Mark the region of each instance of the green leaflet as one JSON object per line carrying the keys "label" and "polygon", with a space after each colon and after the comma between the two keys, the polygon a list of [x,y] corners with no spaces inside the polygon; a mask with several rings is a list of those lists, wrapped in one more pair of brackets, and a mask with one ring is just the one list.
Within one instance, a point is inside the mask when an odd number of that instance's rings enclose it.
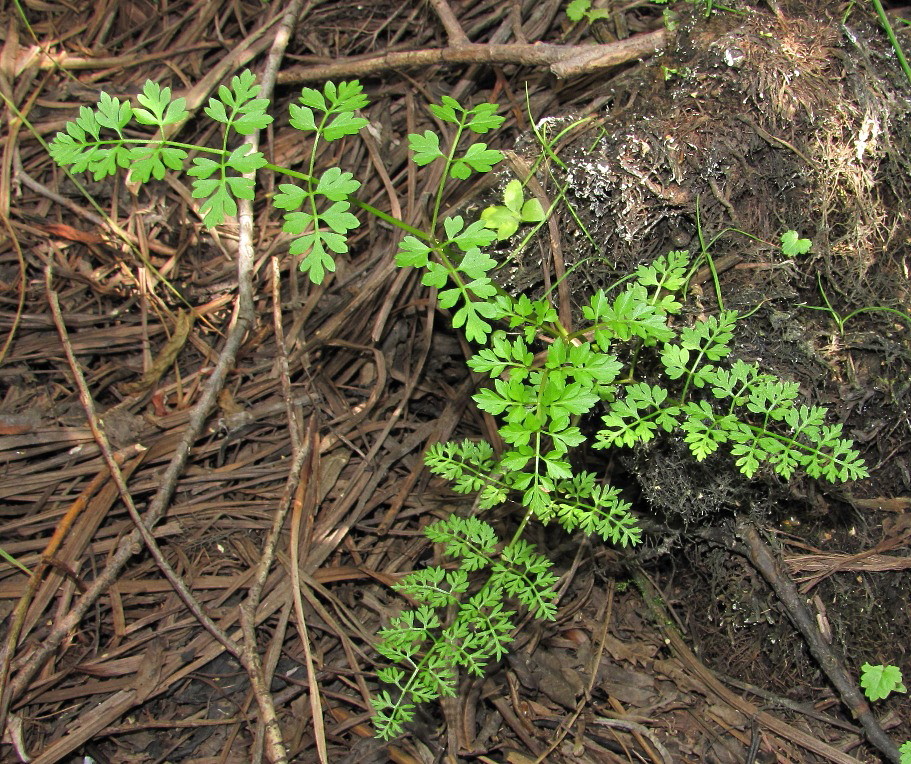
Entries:
{"label": "green leaflet", "polygon": [[[409,572],[394,587],[411,602],[378,633],[377,652],[390,663],[376,672],[385,687],[372,698],[376,733],[385,739],[403,733],[418,704],[456,694],[459,676],[480,675],[508,652],[520,611],[544,620],[556,617],[556,581],[551,562],[521,536],[528,522],[554,525],[623,546],[639,543],[642,535],[634,512],[618,488],[582,468],[574,453],[590,439],[594,449],[631,448],[668,435],[682,438],[697,461],[721,454],[748,480],[762,471],[788,480],[798,474],[839,482],[864,478],[868,472],[856,449],[823,407],[800,403],[798,386],[730,355],[740,315],[730,310],[688,321],[682,315],[683,293],[692,270],[688,252],[674,251],[638,268],[615,288],[598,290],[581,309],[585,325],[573,331],[563,325],[549,296],[506,295],[494,284],[491,245],[513,235],[523,224],[541,224],[547,217],[537,199],[526,199],[523,178],[506,182],[502,204],[486,208],[477,221],[440,213],[449,183],[490,171],[504,155],[475,137],[498,129],[504,121],[493,103],[466,106],[447,95],[428,109],[447,126],[445,138],[428,129],[407,138],[416,166],[440,165],[427,230],[421,231],[354,198],[361,183],[342,167],[317,167],[320,143],[351,139],[369,122],[358,113],[369,105],[360,82],[350,81],[302,89],[288,117],[309,150],[305,172],[268,166],[284,175],[272,200],[302,271],[317,285],[336,269],[336,257],[349,254],[349,237],[361,224],[353,208],[365,209],[403,232],[394,261],[399,267],[418,268],[422,284],[437,290],[437,305],[476,348],[467,365],[483,378],[473,398],[478,408],[496,419],[498,448],[479,440],[433,444],[424,455],[429,471],[449,481],[455,493],[476,495],[471,515],[452,515],[426,526],[425,534],[449,560]],[[133,105],[102,93],[94,107],[84,106],[49,145],[54,161],[100,180],[124,170],[139,184],[186,171],[205,226],[217,226],[237,216],[237,201],[256,199],[255,173],[268,163],[242,140],[273,121],[254,75],[245,70],[220,87],[204,111],[221,129],[218,147],[184,145],[166,136],[188,118],[184,101],[154,82],[147,82]],[[512,539],[503,539],[479,514],[510,501],[523,513]],[[904,689],[892,670],[864,665],[864,688],[877,697]],[[786,256],[806,254],[811,243],[790,230],[780,238]],[[574,1],[567,10],[576,18],[599,18],[588,2]],[[189,169],[184,168],[190,149],[196,153]]]}

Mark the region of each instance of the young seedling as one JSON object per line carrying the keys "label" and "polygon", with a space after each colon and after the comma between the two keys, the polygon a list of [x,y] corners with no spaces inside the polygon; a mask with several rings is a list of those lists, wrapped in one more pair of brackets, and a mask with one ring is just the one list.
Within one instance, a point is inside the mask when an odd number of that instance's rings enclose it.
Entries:
{"label": "young seedling", "polygon": [[[272,122],[252,73],[243,72],[211,98],[205,113],[224,128],[217,148],[175,142],[167,137],[169,128],[186,119],[185,103],[155,83],[147,82],[135,107],[103,93],[94,109],[87,107],[50,144],[55,161],[99,180],[125,169],[138,184],[183,171],[189,150],[199,154],[189,172],[204,225],[217,226],[236,214],[236,198],[255,198],[254,170],[267,169],[286,176],[273,203],[282,213],[291,251],[314,284],[335,270],[335,257],[348,253],[348,237],[360,222],[351,210],[356,206],[403,230],[395,263],[420,270],[422,283],[437,290],[438,305],[477,348],[467,365],[488,380],[473,397],[478,407],[498,420],[502,451],[483,441],[443,442],[430,447],[424,457],[429,470],[449,480],[456,492],[476,495],[473,511],[429,524],[425,533],[453,563],[416,569],[394,587],[412,602],[380,632],[377,650],[391,664],[376,673],[386,687],[373,698],[377,734],[385,739],[403,733],[418,704],[455,694],[461,671],[478,676],[508,652],[520,612],[549,621],[558,611],[553,564],[523,537],[529,523],[553,524],[623,546],[638,544],[642,534],[628,502],[596,473],[580,469],[571,453],[588,442],[595,449],[629,448],[666,434],[682,437],[697,462],[722,449],[747,479],[764,469],[787,480],[799,473],[839,482],[865,477],[867,469],[839,424],[827,424],[826,409],[799,403],[797,386],[763,371],[758,364],[729,358],[740,314],[729,310],[688,323],[681,316],[685,287],[696,266],[687,252],[671,252],[591,297],[581,312],[586,325],[572,332],[562,324],[550,299],[502,293],[490,276],[497,263],[486,248],[524,223],[541,223],[545,214],[535,200],[525,200],[520,179],[507,184],[503,202],[472,223],[461,216],[440,217],[448,182],[491,171],[504,155],[473,137],[498,129],[503,123],[494,104],[463,105],[448,95],[428,108],[451,132],[445,138],[430,130],[407,136],[416,166],[441,165],[427,230],[419,230],[355,198],[360,183],[341,167],[317,168],[318,143],[355,135],[366,123],[367,98],[357,80],[304,89],[290,111],[290,124],[312,142],[306,174],[271,164],[236,139]],[[479,514],[509,500],[521,509],[506,540]],[[142,127],[154,128],[156,135],[142,137]]]}
{"label": "young seedling", "polygon": [[521,224],[542,222],[545,218],[545,213],[539,201],[535,198],[525,199],[521,182],[515,179],[506,184],[503,196],[505,204],[486,207],[481,214],[481,220],[486,227],[496,231],[497,240],[503,241],[515,234]]}
{"label": "young seedling", "polygon": [[[872,665],[866,662],[862,667],[861,679],[860,683],[867,698],[874,702],[886,698],[894,692],[899,693],[908,692],[902,681],[902,675],[900,669],[893,665]],[[911,764],[911,741],[907,741],[899,747],[901,764]]]}

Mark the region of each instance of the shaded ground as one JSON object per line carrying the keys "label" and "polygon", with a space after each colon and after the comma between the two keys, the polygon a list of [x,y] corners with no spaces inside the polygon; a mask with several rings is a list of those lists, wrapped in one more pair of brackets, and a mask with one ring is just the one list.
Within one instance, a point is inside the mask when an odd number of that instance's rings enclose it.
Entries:
{"label": "shaded ground", "polygon": [[[471,408],[461,340],[445,330],[424,287],[391,264],[396,235],[369,222],[335,276],[316,289],[297,272],[273,210],[256,205],[255,315],[153,532],[165,556],[217,625],[262,658],[290,761],[331,761],[879,761],[763,577],[735,547],[734,522],[747,515],[762,527],[804,595],[817,626],[855,678],[862,662],[897,664],[911,677],[909,589],[909,324],[894,313],[867,309],[843,324],[818,309],[826,298],[840,317],[875,306],[907,312],[909,301],[908,85],[867,8],[781,1],[702,17],[683,8],[662,56],[560,81],[541,66],[465,64],[376,71],[366,78],[372,129],[333,147],[333,157],[366,182],[360,197],[409,221],[421,221],[435,179],[407,162],[405,135],[432,126],[423,103],[444,93],[502,103],[510,119],[498,143],[534,163],[524,91],[535,119],[597,117],[557,146],[565,167],[544,163],[538,175],[545,198],[567,189],[553,235],[541,236],[503,274],[504,283],[532,291],[582,261],[564,285],[571,304],[669,248],[693,250],[730,227],[710,248],[726,307],[749,312],[736,353],[799,383],[808,400],[827,404],[862,449],[872,478],[840,489],[813,482],[740,481],[721,459],[698,467],[670,440],[602,466],[638,503],[649,538],[633,553],[540,531],[534,540],[561,565],[562,607],[558,622],[521,631],[513,654],[485,680],[465,681],[458,699],[423,710],[410,736],[389,746],[370,737],[369,694],[377,689],[372,638],[401,604],[388,585],[432,553],[419,528],[463,501],[424,473],[420,453],[436,440],[486,434],[492,425]],[[130,555],[132,523],[100,456],[63,350],[70,345],[113,448],[146,447],[123,455],[129,491],[140,512],[150,509],[230,341],[237,287],[238,231],[206,232],[179,181],[133,191],[123,180],[86,185],[101,210],[92,207],[7,107],[0,184],[3,351],[0,369],[0,546],[33,570],[56,530],[64,535],[23,618],[7,685],[3,760],[129,762],[250,762],[262,756],[260,717],[247,673],[200,625],[139,543]],[[24,9],[52,64],[11,9],[4,18],[0,89],[46,140],[101,89],[126,97],[150,77],[203,104],[214,87],[246,66],[261,70],[284,4],[151,4],[129,1],[84,11],[51,3]],[[284,115],[300,84],[326,77],[321,65],[376,54],[447,46],[445,5],[339,2],[308,7],[289,40],[273,111]],[[473,43],[595,43],[662,29],[661,7],[636,2],[589,28],[568,22],[559,3],[452,3],[455,18]],[[308,150],[279,118],[261,145],[274,162],[300,168]],[[0,598],[7,644],[28,577],[0,562]],[[910,703],[899,697],[878,703],[874,712],[896,741],[911,740]],[[251,593],[272,522],[282,507],[291,508],[259,598]],[[718,310],[711,274],[703,267],[687,308],[693,314]],[[813,240],[811,254],[788,260],[775,245],[791,227]],[[448,203],[470,208],[486,205],[496,190],[464,184]],[[49,263],[67,334],[55,327],[44,277]],[[207,141],[204,120],[192,120],[181,139]],[[251,604],[256,630],[237,634],[242,608]],[[127,563],[111,574],[120,548]]]}

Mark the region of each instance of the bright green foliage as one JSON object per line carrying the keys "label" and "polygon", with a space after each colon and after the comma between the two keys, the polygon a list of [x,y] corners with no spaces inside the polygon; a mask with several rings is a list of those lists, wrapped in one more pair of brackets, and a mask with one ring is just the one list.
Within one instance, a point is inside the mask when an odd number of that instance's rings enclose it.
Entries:
{"label": "bright green foliage", "polygon": [[600,349],[606,349],[613,340],[626,341],[635,336],[647,341],[663,341],[671,339],[673,333],[666,325],[663,311],[659,306],[651,304],[647,298],[647,292],[644,286],[638,284],[630,287],[621,293],[611,302],[603,289],[599,289],[591,299],[588,306],[583,309],[583,316],[592,322],[595,339]]}
{"label": "bright green foliage", "polygon": [[866,663],[862,666],[861,680],[860,684],[869,700],[874,701],[884,699],[894,692],[903,693],[907,691],[902,682],[902,675],[900,669],[893,665],[873,665]]}
{"label": "bright green foliage", "polygon": [[497,105],[484,103],[466,109],[450,96],[443,96],[440,104],[431,105],[430,110],[440,119],[455,126],[455,133],[447,145],[432,131],[407,136],[415,163],[424,166],[439,160],[444,162],[442,177],[437,191],[431,222],[431,237],[423,241],[414,235],[403,237],[395,262],[401,267],[424,268],[422,283],[439,289],[438,302],[442,309],[456,308],[452,320],[453,327],[463,330],[469,340],[484,344],[492,328],[490,321],[500,319],[502,312],[496,301],[497,289],[487,274],[496,266],[496,262],[481,250],[496,240],[496,233],[487,229],[480,220],[467,225],[461,216],[443,219],[441,232],[437,225],[443,191],[448,178],[465,179],[473,173],[487,172],[504,157],[502,153],[481,142],[469,144],[463,151],[459,151],[461,139],[466,132],[483,134],[500,126],[505,118],[495,115]]}
{"label": "bright green foliage", "polygon": [[[860,683],[868,700],[875,701],[886,699],[892,692],[905,693],[907,689],[902,682],[902,675],[900,669],[893,665],[872,665],[867,663],[862,666],[861,679]],[[899,747],[900,764],[911,764],[911,741],[907,741]]]}
{"label": "bright green foliage", "polygon": [[687,278],[686,273],[690,258],[688,251],[670,251],[666,257],[660,257],[649,265],[640,265],[636,272],[636,282],[648,290],[653,290],[648,298],[648,302],[653,305],[661,312],[665,314],[675,314],[679,312],[682,306],[676,299],[677,294],[684,288]]}
{"label": "bright green foliage", "polygon": [[[49,147],[56,162],[77,172],[90,171],[97,181],[126,168],[137,183],[163,179],[167,171],[182,172],[190,147],[205,155],[195,158],[187,174],[193,178],[193,197],[201,200],[200,210],[205,226],[214,227],[237,215],[237,199],[254,199],[253,173],[267,164],[263,155],[243,143],[231,148],[232,138],[252,134],[271,123],[268,99],[258,97],[260,88],[251,72],[245,71],[231,79],[230,86],[221,86],[204,110],[207,116],[224,126],[221,147],[188,146],[164,138],[168,128],[187,119],[184,98],[172,99],[171,90],[148,80],[134,107],[103,92],[95,109],[81,107],[80,116],[55,137]],[[309,176],[284,169],[285,173],[301,179],[304,184],[282,183],[273,204],[285,212],[283,230],[295,237],[289,251],[301,257],[301,267],[315,283],[321,283],[327,271],[335,270],[334,255],[348,252],[348,235],[359,223],[350,210],[350,197],[361,185],[350,173],[331,167],[315,178],[315,163],[319,140],[333,141],[358,132],[368,121],[354,113],[368,104],[359,82],[326,83],[322,91],[303,88],[298,103],[290,106],[290,124],[298,130],[311,134]],[[158,136],[150,138],[127,137],[125,130],[131,123],[158,128]]]}
{"label": "bright green foliage", "polygon": [[228,153],[228,139],[232,130],[241,135],[249,135],[271,123],[273,118],[265,113],[269,104],[268,99],[257,98],[260,89],[252,73],[246,71],[232,78],[231,87],[220,86],[218,98],[211,97],[204,112],[215,121],[224,125],[222,152],[216,160],[205,157],[193,159],[193,167],[187,174],[197,179],[193,182],[193,198],[203,199],[200,209],[204,224],[211,227],[237,215],[236,199],[254,200],[254,182],[252,174],[267,163],[261,152],[252,152],[250,146],[243,143]]}
{"label": "bright green foliage", "polygon": [[346,135],[353,135],[368,124],[368,119],[354,116],[355,111],[365,108],[368,104],[368,99],[358,81],[342,82],[337,85],[331,82],[326,83],[322,92],[309,88],[302,88],[299,104],[290,105],[291,125],[302,132],[315,131],[327,141],[335,141]]}
{"label": "bright green foliage", "polygon": [[812,245],[811,239],[800,238],[796,230],[790,230],[781,235],[781,250],[786,256],[791,257],[808,253]]}
{"label": "bright green foliage", "polygon": [[334,255],[348,253],[348,234],[359,225],[359,221],[350,211],[349,197],[360,188],[360,182],[337,167],[330,167],[317,178],[315,166],[318,146],[321,139],[331,142],[356,133],[368,123],[365,118],[355,116],[355,111],[365,107],[369,102],[358,81],[335,83],[327,82],[321,92],[311,88],[302,88],[299,103],[290,105],[290,125],[312,137],[307,180],[301,185],[290,183],[281,184],[273,203],[277,208],[285,210],[283,231],[295,237],[290,246],[290,254],[302,256],[300,270],[307,273],[314,283],[321,284],[327,271],[335,271]]}
{"label": "bright green foliage", "polygon": [[569,19],[575,22],[585,19],[590,25],[593,21],[609,18],[609,13],[606,9],[592,8],[591,0],[573,0],[566,6],[566,14]]}
{"label": "bright green foliage", "polygon": [[[571,533],[578,530],[624,546],[637,543],[641,535],[633,515],[617,489],[574,467],[568,455],[586,441],[580,419],[598,411],[603,425],[594,433],[594,448],[629,447],[652,440],[661,433],[680,433],[697,461],[725,447],[744,476],[752,477],[762,466],[788,479],[798,471],[839,482],[867,475],[853,444],[841,437],[841,425],[825,425],[825,409],[798,405],[798,387],[739,359],[727,364],[739,314],[730,310],[688,324],[672,319],[682,308],[677,298],[686,281],[689,255],[674,251],[636,270],[630,283],[614,293],[600,289],[582,310],[589,325],[568,336],[549,301],[495,294],[489,302],[508,329],[493,330],[467,365],[490,381],[473,396],[478,408],[497,418],[504,449],[499,455],[485,442],[438,443],[427,451],[426,462],[431,471],[450,480],[456,492],[477,494],[477,508],[484,511],[511,497],[524,507],[526,516],[545,524],[556,522]],[[538,617],[553,616],[548,563],[517,536],[494,561],[499,543],[490,527],[473,516],[429,529],[428,536],[461,562],[458,569],[488,576],[480,591],[509,598]],[[426,666],[409,658],[414,673],[395,675],[400,699],[397,707],[386,697],[377,708],[380,735],[391,735],[401,728],[422,691],[446,695],[455,689],[419,679]],[[438,629],[425,628],[422,656],[454,681],[460,667],[473,671],[493,656],[488,651],[470,663],[463,640],[457,649],[436,633],[447,634],[443,614]],[[399,251],[399,264],[425,268],[425,282],[440,287],[450,282],[453,270],[434,262],[432,247],[410,236]],[[420,603],[452,604],[452,590],[464,580],[439,573],[406,581],[411,598]],[[635,358],[645,366],[648,347],[662,372],[651,381],[635,380],[635,370],[620,358]],[[457,245],[466,228],[460,218],[444,221],[447,245]],[[471,257],[480,270],[467,269],[466,278],[478,278],[492,263],[478,252]],[[450,286],[448,300],[479,298]],[[459,604],[452,624],[463,623],[465,604]],[[484,619],[473,627],[487,629]]]}
{"label": "bright green foliage", "polygon": [[542,222],[545,218],[545,213],[539,201],[534,198],[525,201],[522,185],[519,180],[514,179],[507,184],[504,191],[504,206],[488,206],[481,214],[481,220],[485,227],[496,230],[497,240],[506,240],[517,231],[520,224]]}
{"label": "bright green foliage", "polygon": [[[487,380],[473,397],[479,409],[497,418],[501,452],[484,442],[436,443],[424,455],[428,469],[450,481],[455,492],[476,495],[475,511],[466,517],[451,516],[427,527],[426,534],[456,564],[423,568],[405,576],[396,587],[412,604],[379,633],[378,652],[393,664],[376,673],[389,688],[374,697],[376,731],[382,738],[400,734],[419,703],[455,694],[460,672],[478,675],[509,651],[516,607],[544,620],[556,615],[555,577],[550,562],[521,537],[529,521],[552,524],[624,546],[638,543],[642,532],[618,489],[575,465],[571,455],[590,438],[597,449],[634,447],[667,433],[683,438],[697,461],[725,450],[746,478],[763,469],[787,479],[799,473],[835,481],[858,479],[868,474],[856,450],[823,408],[799,404],[797,385],[761,371],[758,365],[729,357],[739,315],[731,310],[689,321],[683,320],[681,298],[691,270],[689,253],[676,251],[640,267],[617,287],[596,292],[581,311],[588,325],[570,333],[549,299],[505,295],[489,277],[497,263],[486,251],[495,240],[513,234],[521,223],[540,223],[546,216],[536,200],[525,200],[520,179],[505,186],[504,205],[487,209],[477,221],[439,215],[447,184],[491,169],[503,155],[471,137],[497,129],[503,122],[494,103],[465,107],[447,95],[429,108],[450,133],[443,138],[429,130],[407,137],[417,166],[443,163],[426,232],[378,211],[373,213],[406,232],[397,249],[396,264],[421,270],[422,283],[437,290],[438,305],[479,349],[467,364]],[[163,137],[187,117],[183,99],[172,99],[171,91],[148,81],[135,107],[103,93],[94,109],[86,107],[50,144],[55,161],[102,179],[124,168],[140,183],[182,170],[190,148],[198,153],[189,172],[205,225],[217,225],[237,214],[237,199],[253,199],[255,170],[266,166],[263,156],[235,137],[249,135],[272,121],[252,73],[242,72],[209,101],[205,114],[224,127],[221,148],[190,146]],[[307,174],[267,165],[290,179],[280,184],[272,204],[284,214],[284,231],[294,236],[290,249],[315,284],[335,269],[334,255],[348,252],[348,238],[359,222],[350,210],[357,190],[361,183],[340,167],[316,168],[317,146],[355,134],[368,123],[356,114],[368,101],[357,81],[304,89],[290,109],[290,125],[304,133],[311,146]],[[505,542],[476,514],[512,500],[524,513],[512,538]],[[904,691],[898,676],[884,670],[868,680],[873,692]],[[785,253],[806,251],[809,243],[790,231],[781,238]],[[132,122],[134,126],[156,128],[155,137],[127,137]]]}
{"label": "bright green foliage", "polygon": [[485,134],[491,130],[498,129],[506,119],[496,114],[499,105],[487,103],[481,103],[470,109],[466,109],[450,96],[443,96],[440,104],[431,104],[430,109],[433,114],[443,121],[471,131],[477,134]]}
{"label": "bright green foliage", "polygon": [[[396,699],[386,690],[372,699],[375,712],[374,723],[379,737],[388,738],[402,733],[404,725],[413,718],[415,704],[444,696],[454,696],[459,670],[481,677],[489,661],[502,659],[512,639],[514,611],[504,609],[504,597],[512,597],[539,618],[554,619],[556,611],[554,585],[557,579],[550,571],[552,563],[534,550],[533,546],[520,539],[500,548],[500,542],[491,526],[473,517],[451,517],[427,527],[426,532],[430,539],[444,545],[445,552],[458,563],[458,568],[449,571],[435,566],[408,574],[394,587],[414,601],[416,607],[404,611],[391,620],[389,628],[380,632],[379,653],[396,665],[381,669],[377,673],[380,680],[396,689]],[[469,587],[468,572],[486,571],[486,581],[469,597],[462,599]],[[458,612],[446,626],[445,608],[458,604]]]}
{"label": "bright green foliage", "polygon": [[[167,170],[181,171],[188,152],[162,139],[131,140],[125,137],[124,130],[133,119],[139,125],[154,126],[162,130],[183,120],[187,115],[184,98],[172,100],[170,88],[163,88],[148,80],[137,99],[142,107],[136,108],[103,92],[94,110],[84,106],[80,108],[80,115],[75,121],[67,123],[65,131],[58,133],[50,145],[51,157],[62,166],[72,166],[75,172],[90,171],[96,181],[114,174],[120,169],[128,169],[135,181],[142,183],[153,177],[158,181],[163,178]],[[104,130],[115,133],[116,137],[103,137]]]}

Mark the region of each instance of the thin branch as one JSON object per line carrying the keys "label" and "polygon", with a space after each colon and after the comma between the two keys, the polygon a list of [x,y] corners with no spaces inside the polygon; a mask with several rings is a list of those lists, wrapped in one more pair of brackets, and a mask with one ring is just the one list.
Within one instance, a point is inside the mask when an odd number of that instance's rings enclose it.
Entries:
{"label": "thin branch", "polygon": [[[270,534],[257,568],[255,580],[248,593],[247,599],[240,607],[240,623],[244,641],[243,649],[253,691],[259,707],[267,755],[274,764],[286,764],[287,756],[278,719],[257,649],[255,630],[255,618],[263,588],[275,555],[275,551],[293,491],[286,488],[289,503],[276,509]],[[238,208],[239,235],[238,244],[238,269],[246,273],[246,281],[240,280],[238,320],[252,321],[253,307],[252,275],[255,259],[253,239],[254,221],[252,200],[241,199]],[[305,0],[291,0],[277,28],[262,74],[260,97],[271,99],[278,70],[295,26],[303,10]],[[307,448],[300,448],[294,459],[295,464],[288,479],[288,484],[296,484]],[[252,155],[259,147],[259,131],[245,138]],[[245,308],[245,313],[241,316],[240,306]],[[255,170],[249,177],[255,177]]]}
{"label": "thin branch", "polygon": [[49,260],[45,270],[45,287],[52,314],[76,387],[79,399],[85,413],[91,431],[118,491],[119,495],[143,541],[159,568],[188,609],[204,628],[220,643],[241,661],[240,648],[210,619],[185,583],[167,561],[150,530],[146,527],[135,505],[108,439],[104,432],[92,398],[72,348],[60,307],[57,293],[52,288],[52,268]]}
{"label": "thin branch", "polygon": [[445,29],[450,46],[457,47],[470,44],[470,40],[446,0],[427,0],[439,18]]}
{"label": "thin branch", "polygon": [[871,711],[870,707],[831,646],[826,643],[804,601],[790,577],[778,563],[770,549],[750,522],[742,519],[737,524],[736,533],[745,543],[748,558],[771,586],[786,609],[791,619],[803,636],[811,653],[841,697],[842,701],[864,728],[868,740],[893,764],[899,764],[901,755],[896,745],[884,731]]}
{"label": "thin branch", "polygon": [[663,48],[666,42],[666,32],[662,29],[604,45],[560,45],[543,43],[533,44],[484,44],[470,43],[452,47],[387,53],[377,56],[349,59],[321,65],[289,67],[278,74],[278,84],[297,84],[319,80],[366,76],[400,69],[423,68],[434,65],[493,64],[513,64],[529,66],[546,66],[558,77],[564,78],[586,74],[649,56]]}

